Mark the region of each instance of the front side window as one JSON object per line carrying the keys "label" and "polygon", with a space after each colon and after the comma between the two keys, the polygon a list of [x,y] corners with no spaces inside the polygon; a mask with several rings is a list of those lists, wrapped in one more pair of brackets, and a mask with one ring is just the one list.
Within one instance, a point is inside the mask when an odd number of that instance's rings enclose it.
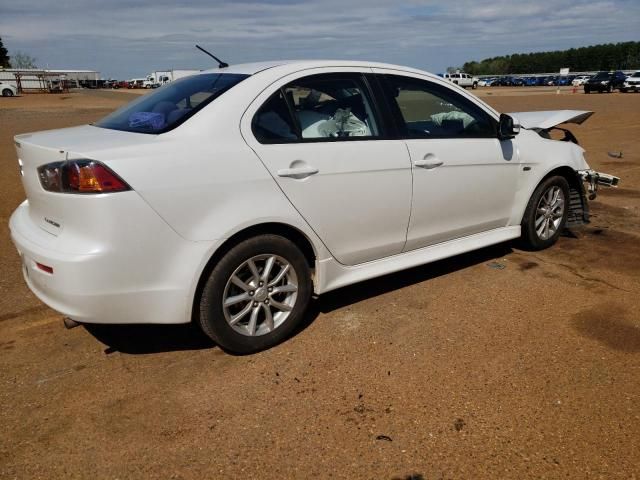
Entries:
{"label": "front side window", "polygon": [[147,94],[117,110],[93,125],[100,127],[131,132],[154,134],[162,133],[176,127],[199,110],[247,77],[249,75],[213,73],[211,74],[198,74],[174,81],[151,93]]}
{"label": "front side window", "polygon": [[413,78],[391,75],[385,75],[387,93],[396,107],[401,133],[408,138],[435,138],[468,137],[473,138],[496,137],[497,122],[479,107],[455,92],[445,87],[429,82]]}

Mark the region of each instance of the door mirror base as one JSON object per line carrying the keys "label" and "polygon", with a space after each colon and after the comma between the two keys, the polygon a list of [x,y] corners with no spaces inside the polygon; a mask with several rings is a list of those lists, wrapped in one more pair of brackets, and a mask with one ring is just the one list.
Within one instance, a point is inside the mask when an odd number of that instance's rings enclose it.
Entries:
{"label": "door mirror base", "polygon": [[501,114],[500,116],[498,128],[498,138],[501,140],[505,140],[513,138],[520,132],[520,126],[514,118],[506,114]]}

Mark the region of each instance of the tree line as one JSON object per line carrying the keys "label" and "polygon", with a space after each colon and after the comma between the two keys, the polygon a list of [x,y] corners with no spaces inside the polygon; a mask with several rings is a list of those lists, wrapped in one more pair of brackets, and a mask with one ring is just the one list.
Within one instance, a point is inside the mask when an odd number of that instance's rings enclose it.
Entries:
{"label": "tree line", "polygon": [[572,71],[627,70],[640,69],[640,42],[622,42],[618,43],[603,44],[565,50],[508,55],[489,58],[479,61],[468,61],[463,66],[463,72],[475,75],[494,75],[544,73],[557,72],[562,68],[568,68]]}

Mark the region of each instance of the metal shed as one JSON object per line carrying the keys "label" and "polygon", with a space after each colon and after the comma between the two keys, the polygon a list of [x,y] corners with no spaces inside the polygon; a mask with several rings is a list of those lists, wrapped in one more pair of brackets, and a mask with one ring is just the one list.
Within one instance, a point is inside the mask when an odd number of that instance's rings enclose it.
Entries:
{"label": "metal shed", "polygon": [[69,70],[47,69],[0,69],[0,81],[10,84],[16,87],[19,92],[55,92],[66,91],[70,88],[83,86],[89,84],[96,85],[99,78],[99,72],[91,70]]}

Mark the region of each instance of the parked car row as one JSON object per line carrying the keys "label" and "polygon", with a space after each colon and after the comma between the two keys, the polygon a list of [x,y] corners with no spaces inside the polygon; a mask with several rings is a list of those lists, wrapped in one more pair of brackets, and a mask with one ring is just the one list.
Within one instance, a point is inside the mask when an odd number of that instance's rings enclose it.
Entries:
{"label": "parked car row", "polygon": [[[583,75],[519,76],[505,76],[485,78],[480,79],[472,75],[461,72],[440,74],[441,77],[464,88],[470,87],[474,90],[478,87],[517,86],[566,86],[583,87],[585,93],[598,92],[610,92],[617,90],[624,92],[630,91],[635,92],[640,90],[640,72],[633,73],[629,78],[622,71],[604,71],[592,76]],[[111,80],[100,80],[89,86],[89,88],[110,88],[114,89],[125,88],[131,89],[142,88],[156,88],[162,84],[155,81],[153,74],[145,79],[133,79],[125,81]],[[184,70],[180,72],[177,78],[198,72]],[[163,79],[163,83],[170,81],[168,76],[163,77],[156,74],[157,78]]]}
{"label": "parked car row", "polygon": [[569,85],[577,77],[573,76],[501,76],[503,77],[487,78],[483,79],[478,82],[478,86],[546,86]]}
{"label": "parked car row", "polygon": [[572,75],[562,76],[558,75],[546,76],[506,76],[478,79],[477,86],[484,87],[507,86],[564,86],[571,85],[575,87],[583,87],[585,93],[598,92],[610,92],[617,90],[622,92],[633,91],[640,91],[640,72],[637,72],[628,77],[621,71],[602,71],[592,76],[586,75]]}
{"label": "parked car row", "polygon": [[146,88],[144,84],[146,79],[118,80],[110,79],[108,80],[98,80],[87,85],[82,85],[86,88],[90,88],[121,89],[127,89]]}

